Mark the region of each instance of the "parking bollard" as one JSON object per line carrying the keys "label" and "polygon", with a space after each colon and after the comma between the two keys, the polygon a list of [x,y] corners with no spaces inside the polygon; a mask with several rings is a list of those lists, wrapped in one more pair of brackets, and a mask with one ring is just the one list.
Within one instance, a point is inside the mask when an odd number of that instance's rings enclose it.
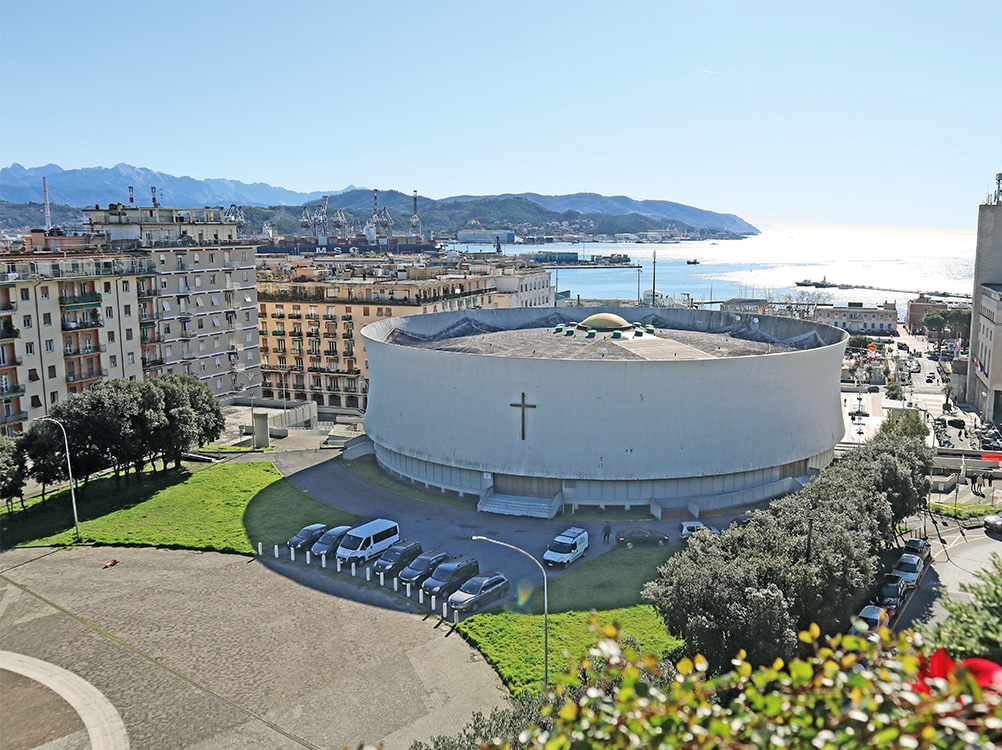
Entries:
{"label": "parking bollard", "polygon": [[396,593],[398,591],[398,587],[399,579],[395,577],[393,579],[393,589]]}
{"label": "parking bollard", "polygon": [[339,574],[341,571],[342,564],[340,559],[336,559],[336,569]]}
{"label": "parking bollard", "polygon": [[311,557],[311,552],[307,550],[306,555],[306,565],[310,565]]}
{"label": "parking bollard", "polygon": [[276,543],[276,545],[274,545],[274,557],[277,559],[279,556],[279,547]]}
{"label": "parking bollard", "polygon": [[321,555],[321,562],[322,568],[326,569],[326,554]]}
{"label": "parking bollard", "polygon": [[368,568],[365,568],[365,577],[367,582],[372,580],[371,579],[371,568],[366,567]]}
{"label": "parking bollard", "polygon": [[432,594],[431,597],[431,610],[435,612],[436,606],[436,598],[434,594]]}
{"label": "parking bollard", "polygon": [[459,619],[459,612],[458,610],[454,610],[453,615],[454,613],[454,624],[458,625]]}
{"label": "parking bollard", "polygon": [[260,557],[263,553],[263,543],[259,541],[258,546],[258,554]]}
{"label": "parking bollard", "polygon": [[356,565],[353,561],[351,564],[351,575],[354,577],[356,574]]}
{"label": "parking bollard", "polygon": [[290,560],[294,562],[295,560],[295,548],[291,547],[290,548]]}
{"label": "parking bollard", "polygon": [[406,583],[406,594],[407,598],[411,598],[411,585],[408,581],[408,583]]}
{"label": "parking bollard", "polygon": [[444,601],[443,600],[442,607],[442,614],[443,618],[447,621],[448,617],[448,603]]}
{"label": "parking bollard", "polygon": [[424,601],[424,591],[422,587],[418,592],[419,596],[419,604],[423,605]]}
{"label": "parking bollard", "polygon": [[381,586],[385,586],[384,576],[384,572],[380,570],[379,576],[380,580],[380,584]]}

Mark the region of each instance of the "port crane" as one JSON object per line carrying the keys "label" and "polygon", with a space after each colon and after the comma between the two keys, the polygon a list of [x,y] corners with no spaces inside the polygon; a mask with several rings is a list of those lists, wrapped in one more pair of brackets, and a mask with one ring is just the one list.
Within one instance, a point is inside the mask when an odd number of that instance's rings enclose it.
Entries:
{"label": "port crane", "polygon": [[323,195],[315,209],[311,212],[309,206],[304,207],[300,220],[300,225],[305,228],[310,229],[313,237],[329,236],[329,221],[327,212],[329,196]]}

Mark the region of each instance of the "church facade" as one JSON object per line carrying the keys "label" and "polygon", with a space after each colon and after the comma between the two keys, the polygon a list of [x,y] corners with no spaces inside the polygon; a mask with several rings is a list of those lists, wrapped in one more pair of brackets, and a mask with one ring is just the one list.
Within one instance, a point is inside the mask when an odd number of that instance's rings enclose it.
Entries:
{"label": "church facade", "polygon": [[839,372],[847,334],[833,327],[785,318],[731,312],[642,308],[473,310],[389,319],[369,324],[362,331],[370,368],[370,398],[364,426],[382,468],[423,486],[461,494],[482,510],[551,518],[561,507],[645,507],[657,516],[667,508],[686,508],[695,513],[755,502],[797,490],[830,461],[844,430],[840,407]]}

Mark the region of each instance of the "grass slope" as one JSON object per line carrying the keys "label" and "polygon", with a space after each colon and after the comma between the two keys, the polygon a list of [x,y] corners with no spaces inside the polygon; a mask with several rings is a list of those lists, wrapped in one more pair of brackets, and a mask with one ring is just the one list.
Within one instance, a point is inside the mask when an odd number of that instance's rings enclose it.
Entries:
{"label": "grass slope", "polygon": [[427,491],[417,486],[400,480],[388,474],[379,467],[374,456],[364,456],[353,460],[338,459],[342,466],[361,479],[379,487],[404,496],[424,501],[467,510],[476,510],[477,504],[475,498],[460,498],[454,495]]}
{"label": "grass slope", "polygon": [[[253,552],[259,540],[267,546],[283,543],[304,525],[319,522],[331,524],[354,523],[359,517],[324,505],[292,486],[271,463],[246,463],[205,467],[195,466],[145,476],[142,485],[134,481],[127,487],[123,482],[117,489],[112,476],[91,481],[85,493],[78,493],[77,502],[83,541],[96,544],[158,546],[245,553]],[[4,547],[61,545],[75,542],[69,490],[51,493],[44,503],[32,503],[27,510],[3,516],[0,541]]]}
{"label": "grass slope", "polygon": [[[544,673],[543,645],[544,647],[543,616],[504,612],[476,615],[462,622],[458,627],[467,639],[481,651],[498,672],[506,686],[515,693],[525,689],[538,691],[542,688]],[[550,683],[556,676],[570,668],[584,656],[601,635],[591,625],[591,614],[586,612],[568,612],[549,616]],[[597,612],[598,625],[617,624],[625,635],[635,638],[642,652],[662,654],[676,648],[681,642],[667,634],[661,621],[649,605],[639,605],[631,607]]]}

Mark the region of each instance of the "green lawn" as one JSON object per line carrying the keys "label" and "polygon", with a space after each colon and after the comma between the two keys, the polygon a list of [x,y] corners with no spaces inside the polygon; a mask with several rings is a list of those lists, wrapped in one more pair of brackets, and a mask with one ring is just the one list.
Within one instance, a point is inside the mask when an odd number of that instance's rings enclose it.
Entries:
{"label": "green lawn", "polygon": [[[506,686],[515,693],[525,689],[539,691],[542,687],[544,672],[543,649],[543,616],[505,612],[474,615],[457,626],[467,639],[480,650],[497,670]],[[567,612],[549,616],[550,681],[584,657],[600,635],[591,626],[591,614],[586,612]],[[625,635],[635,638],[642,652],[663,654],[676,648],[681,642],[666,633],[663,624],[649,605],[640,605],[626,608],[597,612],[598,625],[617,624]]]}
{"label": "green lawn", "polygon": [[[156,475],[146,474],[142,484],[133,481],[127,488],[123,481],[117,489],[112,476],[91,481],[85,493],[77,493],[82,541],[94,544],[160,546],[245,553],[253,553],[259,540],[267,547],[284,542],[307,523],[352,524],[360,517],[324,505],[292,486],[269,462],[210,466],[194,465]],[[0,539],[3,547],[64,545],[74,542],[73,520],[68,489],[49,494],[45,503],[33,502],[27,510],[1,516]]]}
{"label": "green lawn", "polygon": [[[638,547],[631,549],[616,547],[601,555],[590,554],[584,561],[573,564],[569,570],[549,582],[549,612],[610,610],[633,606],[642,602],[640,591],[645,583],[656,578],[658,569],[679,547]],[[528,611],[538,614],[543,613],[542,588],[534,589],[526,607]]]}
{"label": "green lawn", "polygon": [[477,504],[475,499],[471,497],[461,498],[455,495],[429,491],[406,482],[401,481],[391,476],[381,469],[377,463],[374,456],[365,456],[353,460],[337,459],[343,467],[350,471],[358,477],[369,483],[398,494],[420,500],[468,510],[476,510]]}

